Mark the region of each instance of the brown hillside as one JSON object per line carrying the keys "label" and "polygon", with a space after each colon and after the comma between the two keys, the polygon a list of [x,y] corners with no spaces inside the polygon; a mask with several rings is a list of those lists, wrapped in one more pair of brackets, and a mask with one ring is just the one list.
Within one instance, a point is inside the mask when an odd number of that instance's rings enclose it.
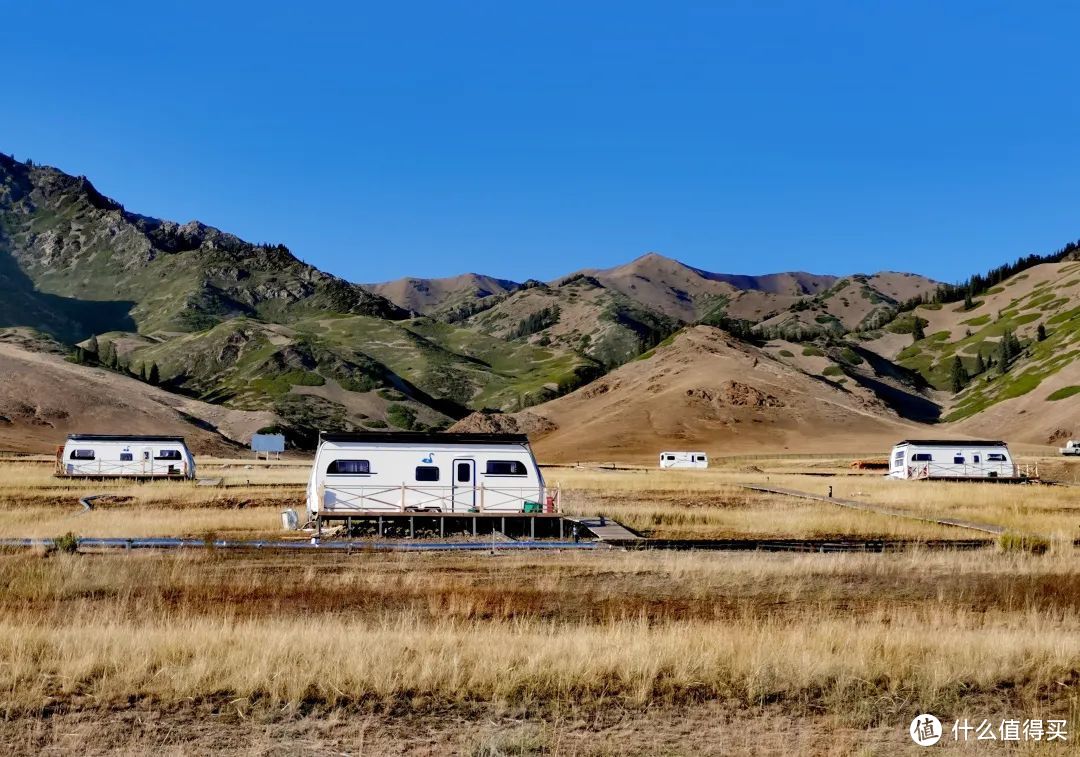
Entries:
{"label": "brown hillside", "polygon": [[110,371],[72,364],[56,354],[31,351],[18,344],[0,343],[0,374],[4,379],[0,384],[0,450],[45,453],[52,452],[71,433],[94,433],[171,434],[184,435],[196,453],[234,453],[237,448],[229,439],[244,444],[258,428],[275,422],[271,413],[232,410],[177,395]]}
{"label": "brown hillside", "polygon": [[447,305],[513,292],[521,286],[515,282],[474,273],[469,273],[453,277],[441,278],[403,278],[383,283],[364,285],[366,289],[384,297],[400,307],[422,314],[429,314]]}
{"label": "brown hillside", "polygon": [[699,325],[681,332],[670,344],[658,348],[651,357],[632,362],[566,396],[529,409],[530,413],[546,417],[559,427],[537,441],[536,450],[543,461],[609,460],[651,462],[662,449],[703,449],[716,457],[747,452],[879,451],[888,449],[895,440],[925,427],[902,420],[867,389],[836,384],[810,376],[769,356],[765,351],[731,339],[724,331]]}
{"label": "brown hillside", "polygon": [[952,433],[963,436],[1004,438],[1011,442],[1062,447],[1066,439],[1080,439],[1080,393],[1064,399],[1048,400],[1053,393],[1068,387],[1080,387],[1080,362],[1074,362],[1045,379],[1032,391],[1021,396],[999,402],[971,417],[945,426]]}
{"label": "brown hillside", "polygon": [[[833,317],[846,328],[856,328],[874,311],[932,290],[937,282],[914,274],[883,272],[872,275],[855,274],[848,277],[797,272],[785,272],[755,276],[717,273],[701,270],[655,253],[649,253],[621,266],[608,269],[584,271],[602,284],[654,310],[686,322],[694,322],[721,305],[728,316],[755,322],[766,320],[769,325],[779,325],[789,320],[814,325],[817,315]],[[788,309],[800,301],[816,299],[815,308],[799,313],[787,313]]]}

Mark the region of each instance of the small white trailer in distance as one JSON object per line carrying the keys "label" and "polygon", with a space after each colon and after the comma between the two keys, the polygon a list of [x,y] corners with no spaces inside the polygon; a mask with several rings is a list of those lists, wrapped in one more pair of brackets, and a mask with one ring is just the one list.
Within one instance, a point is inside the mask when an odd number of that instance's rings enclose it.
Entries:
{"label": "small white trailer in distance", "polygon": [[1080,456],[1080,441],[1073,440],[1069,440],[1064,447],[1060,448],[1059,449],[1060,454],[1067,456]]}
{"label": "small white trailer in distance", "polygon": [[558,491],[548,491],[525,434],[390,432],[322,433],[307,487],[307,509],[311,520],[317,523],[330,518],[399,513],[468,514],[537,514],[557,511]]}
{"label": "small white trailer in distance", "polygon": [[56,475],[62,477],[160,479],[193,479],[195,475],[195,461],[182,436],[71,434],[63,447],[58,448],[56,459]]}
{"label": "small white trailer in distance", "polygon": [[672,468],[691,469],[704,469],[708,467],[708,458],[705,452],[698,451],[665,451],[660,453],[659,467],[662,469]]}
{"label": "small white trailer in distance", "polygon": [[1001,441],[949,440],[927,440],[913,439],[903,441],[894,446],[890,459],[889,477],[901,479],[999,480],[1008,481],[1025,479],[1011,457],[1007,444]]}

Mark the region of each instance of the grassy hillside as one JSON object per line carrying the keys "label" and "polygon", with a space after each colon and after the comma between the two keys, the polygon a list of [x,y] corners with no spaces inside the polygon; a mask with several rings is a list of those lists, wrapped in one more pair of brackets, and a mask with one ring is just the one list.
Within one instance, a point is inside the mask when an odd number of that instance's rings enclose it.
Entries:
{"label": "grassy hillside", "polygon": [[67,311],[75,325],[58,329],[64,337],[80,330],[83,337],[112,328],[130,330],[133,323],[142,333],[197,331],[241,315],[284,323],[323,310],[398,318],[407,315],[399,308],[360,287],[324,273],[296,259],[284,246],[252,243],[194,221],[183,225],[129,213],[118,203],[100,194],[85,177],[73,177],[52,168],[22,164],[0,153],[0,273],[19,278],[21,287],[36,289],[39,297],[51,295],[99,305]]}
{"label": "grassy hillside", "polygon": [[466,319],[463,324],[484,334],[508,340],[585,355],[606,368],[615,367],[641,354],[675,331],[681,324],[673,318],[652,310],[621,293],[604,286],[593,277],[578,274],[551,285],[534,282],[512,294],[491,302],[490,306]]}
{"label": "grassy hillside", "polygon": [[[947,421],[962,420],[1004,400],[1018,397],[1034,390],[1045,379],[1074,364],[1080,356],[1080,261],[1036,265],[967,301],[935,303],[920,306],[886,326],[886,331],[910,336],[911,342],[895,355],[897,364],[920,373],[933,388],[956,396],[948,401]],[[959,382],[954,381],[957,360],[963,369]],[[1003,350],[1002,343],[1008,337],[1016,347]],[[915,319],[925,335],[915,339]]]}
{"label": "grassy hillside", "polygon": [[[476,408],[518,409],[568,391],[602,372],[599,363],[563,345],[544,346],[500,338],[425,319],[405,320],[409,313],[379,296],[300,262],[282,245],[254,244],[193,221],[184,225],[133,214],[98,192],[87,179],[0,156],[0,283],[9,293],[0,303],[0,327],[35,327],[69,344],[83,343],[79,357],[89,366],[142,376],[156,365],[159,384],[173,391],[241,410],[272,411],[295,440],[310,442],[318,429],[440,428]],[[432,297],[446,307],[492,288],[501,294],[517,284],[472,275],[443,283]]]}

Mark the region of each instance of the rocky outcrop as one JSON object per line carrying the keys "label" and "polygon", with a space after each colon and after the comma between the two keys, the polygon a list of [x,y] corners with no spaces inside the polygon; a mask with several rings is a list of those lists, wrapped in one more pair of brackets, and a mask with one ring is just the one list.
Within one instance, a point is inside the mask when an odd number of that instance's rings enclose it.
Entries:
{"label": "rocky outcrop", "polygon": [[521,412],[513,415],[494,411],[478,411],[468,415],[451,426],[446,430],[454,432],[491,433],[523,433],[531,436],[549,433],[557,428],[556,424],[546,418],[527,412]]}
{"label": "rocky outcrop", "polygon": [[732,380],[726,382],[718,388],[692,388],[686,390],[686,395],[691,398],[715,405],[724,405],[736,407],[775,408],[784,407],[784,402],[777,397],[747,384]]}

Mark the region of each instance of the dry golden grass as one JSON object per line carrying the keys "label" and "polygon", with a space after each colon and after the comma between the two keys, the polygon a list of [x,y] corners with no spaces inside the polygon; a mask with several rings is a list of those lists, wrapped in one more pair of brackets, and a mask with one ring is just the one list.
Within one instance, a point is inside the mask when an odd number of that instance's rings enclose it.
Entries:
{"label": "dry golden grass", "polygon": [[[1024,555],[924,552],[878,555],[789,555],[677,553],[584,553],[504,556],[456,555],[252,556],[201,550],[186,554],[0,556],[0,688],[9,717],[28,717],[42,709],[116,711],[137,707],[211,706],[255,717],[305,712],[395,713],[405,719],[438,712],[449,722],[513,713],[526,722],[594,713],[666,711],[674,724],[682,714],[718,704],[764,725],[772,707],[789,717],[829,718],[833,728],[885,730],[902,745],[911,713],[927,710],[946,717],[1011,711],[1033,716],[1074,718],[1080,680],[1080,569],[1071,554]],[[536,749],[558,738],[550,732]],[[683,739],[669,723],[668,737]]]}
{"label": "dry golden grass", "polygon": [[851,536],[901,538],[978,538],[979,533],[929,523],[849,510],[823,503],[748,491],[739,484],[767,485],[824,495],[832,486],[834,496],[884,506],[922,516],[939,516],[998,525],[1014,531],[1040,534],[1063,542],[1080,538],[1080,498],[1075,487],[892,480],[876,474],[849,474],[844,466],[831,461],[805,461],[817,473],[833,471],[841,475],[825,476],[775,472],[770,466],[776,463],[785,471],[793,462],[785,460],[726,466],[700,471],[663,471],[652,469],[620,471],[562,468],[549,471],[546,478],[564,488],[564,506],[572,511],[604,513],[635,528],[644,529],[660,537],[733,537],[741,534],[802,537],[823,536]]}
{"label": "dry golden grass", "polygon": [[[832,486],[835,495],[925,516],[942,516],[986,523],[1067,542],[1080,536],[1080,501],[1075,488],[1045,486],[894,481],[873,473],[851,475],[844,459],[787,458],[725,463],[705,471],[617,470],[550,468],[545,473],[549,483],[562,486],[564,510],[574,514],[603,514],[659,538],[834,538],[961,539],[982,537],[979,533],[922,521],[855,511],[823,503],[749,491],[739,484],[763,484],[823,494]],[[303,460],[269,464],[211,459],[200,463],[200,475],[224,480],[224,487],[198,487],[192,482],[163,481],[143,482],[63,480],[54,478],[48,462],[0,461],[0,537],[57,536],[70,530],[85,536],[191,536],[214,532],[232,538],[246,535],[263,538],[279,530],[279,512],[289,506],[303,512],[307,468]],[[104,492],[116,497],[100,501],[93,512],[83,514],[77,497]],[[837,473],[832,477],[806,474]]]}
{"label": "dry golden grass", "polygon": [[[226,538],[280,535],[280,511],[289,507],[302,511],[308,467],[304,465],[219,461],[200,464],[200,476],[222,479],[222,487],[201,487],[190,481],[144,481],[60,479],[53,476],[50,462],[0,461],[0,537],[55,537],[70,531],[82,536],[125,537],[150,536],[201,536],[212,532]],[[107,498],[93,501],[93,510],[86,512],[77,500],[91,494],[109,494]]]}
{"label": "dry golden grass", "polygon": [[[914,712],[930,711],[942,717],[1065,717],[1080,725],[1080,564],[1066,538],[1076,490],[888,481],[873,475],[823,478],[773,470],[803,464],[786,459],[698,472],[547,470],[548,481],[564,485],[568,509],[607,514],[663,536],[879,536],[913,538],[971,538],[974,533],[740,489],[742,481],[822,492],[831,482],[835,495],[896,507],[1051,531],[1060,537],[1047,555],[913,550],[889,554],[788,554],[602,551],[534,554],[251,554],[199,549],[178,553],[0,555],[0,699],[8,718],[0,726],[0,741],[26,753],[83,748],[189,752],[225,748],[240,753],[319,749],[363,753],[752,753],[769,743],[771,752],[830,753],[895,753],[908,745],[906,726]],[[213,489],[182,483],[57,482],[37,463],[0,463],[0,535],[181,535],[264,536],[277,531],[279,510],[302,506],[304,467],[220,467],[229,488]],[[105,490],[120,496],[83,515],[76,496]],[[810,471],[841,470],[842,461],[805,460]],[[620,749],[588,740],[599,733]]]}

